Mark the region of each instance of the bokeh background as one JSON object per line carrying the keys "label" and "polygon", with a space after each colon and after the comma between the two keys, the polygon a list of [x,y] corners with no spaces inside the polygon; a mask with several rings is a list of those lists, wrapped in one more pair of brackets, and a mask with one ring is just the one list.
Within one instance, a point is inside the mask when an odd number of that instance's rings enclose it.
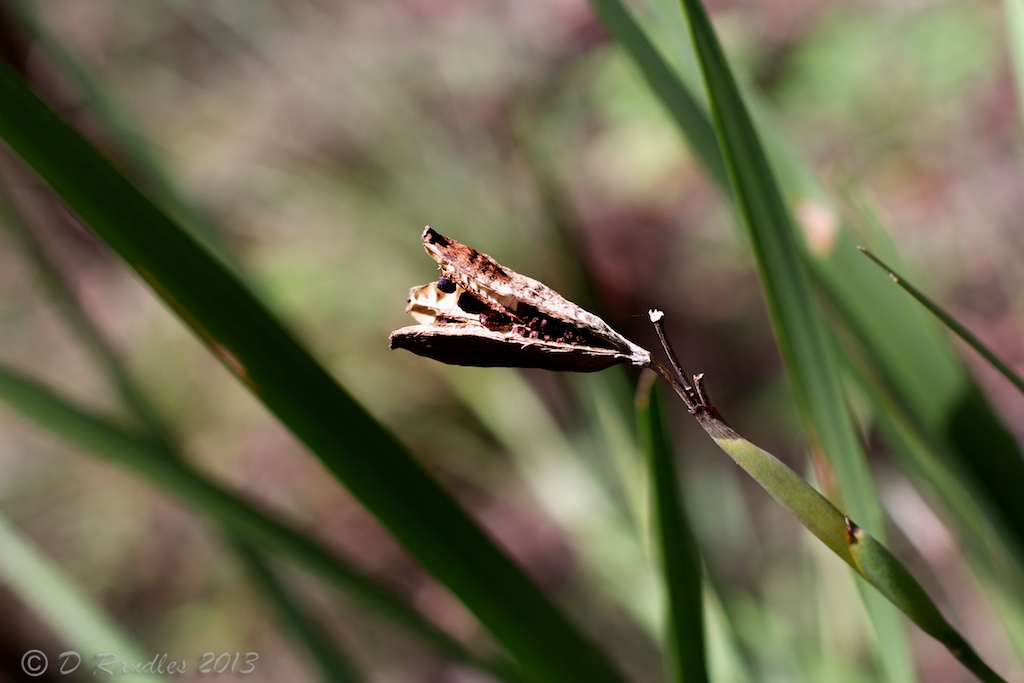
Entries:
{"label": "bokeh background", "polygon": [[[636,377],[624,371],[592,376],[452,368],[386,347],[388,331],[410,323],[403,311],[408,288],[436,276],[418,241],[426,223],[604,315],[619,330],[648,349],[657,345],[644,311],[664,308],[673,341],[689,369],[704,371],[715,402],[743,434],[806,473],[805,448],[746,244],[733,216],[658,103],[583,0],[534,3],[431,0],[356,2],[50,0],[0,8],[4,53],[47,98],[145,186],[174,189],[167,208],[230,263],[338,379],[405,442],[554,596],[643,681],[662,677],[654,640],[643,627],[656,619],[653,579],[628,507],[639,486],[616,468],[616,455],[636,449],[628,410]],[[834,204],[806,203],[796,212],[804,229],[825,238],[848,206],[869,205],[904,257],[908,274],[1012,363],[1024,357],[1021,119],[1001,5],[983,2],[847,3],[770,1],[708,4],[733,64],[754,93],[761,116],[833,193]],[[314,679],[216,531],[174,499],[117,468],[73,449],[0,407],[0,511],[150,651],[186,657],[208,650],[261,652],[257,681]],[[10,203],[198,466],[323,539],[463,639],[480,638],[473,618],[417,567],[299,444],[221,367],[147,288],[4,151],[1,180]],[[687,498],[716,593],[713,613],[728,615],[756,680],[873,681],[870,635],[848,571],[737,471],[676,404],[670,406]],[[0,358],[76,400],[130,423],[133,418],[56,310],[18,229],[0,231]],[[871,463],[894,529],[893,547],[995,668],[1021,676],[994,616],[956,562],[957,541],[881,449]],[[483,675],[450,664],[304,575],[284,567],[282,571],[338,639],[381,681],[478,681]],[[8,654],[39,646],[62,649],[46,624],[0,584],[0,640]],[[986,366],[963,354],[1012,431],[1024,437],[1024,401]],[[938,644],[910,629],[922,681],[971,681]],[[823,638],[845,657],[821,657]],[[656,17],[650,5],[638,2],[638,17]]]}

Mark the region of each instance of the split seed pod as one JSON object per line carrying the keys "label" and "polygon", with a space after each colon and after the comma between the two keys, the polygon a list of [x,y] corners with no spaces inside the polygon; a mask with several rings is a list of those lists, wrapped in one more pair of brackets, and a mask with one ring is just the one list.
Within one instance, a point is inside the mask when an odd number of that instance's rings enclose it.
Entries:
{"label": "split seed pod", "polygon": [[437,282],[411,288],[407,310],[420,324],[395,330],[390,336],[390,348],[403,348],[423,356],[453,365],[497,367],[525,367],[586,372],[599,370],[618,364],[646,367],[653,362],[650,353],[619,334],[600,318],[569,301],[540,282],[503,267],[489,256],[441,235],[427,226],[422,236],[425,251],[438,263],[441,273]]}

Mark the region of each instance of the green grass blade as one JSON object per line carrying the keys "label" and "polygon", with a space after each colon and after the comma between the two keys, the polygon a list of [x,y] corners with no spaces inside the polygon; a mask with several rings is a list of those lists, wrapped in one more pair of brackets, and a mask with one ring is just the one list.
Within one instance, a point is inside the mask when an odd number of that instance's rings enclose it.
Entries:
{"label": "green grass blade", "polygon": [[325,637],[325,633],[298,604],[267,565],[265,559],[246,544],[235,544],[235,551],[244,562],[249,576],[261,595],[266,597],[277,614],[280,621],[287,625],[297,643],[305,649],[319,672],[319,680],[332,683],[360,683],[366,680],[349,656],[340,648],[338,643]]}
{"label": "green grass blade", "polygon": [[500,672],[505,671],[504,667],[483,662],[376,583],[340,561],[322,546],[252,506],[215,483],[192,471],[186,464],[167,456],[160,443],[144,435],[130,432],[62,399],[32,380],[0,364],[0,397],[27,418],[72,444],[141,475],[157,487],[178,497],[225,528],[268,552],[277,553],[314,574],[399,626],[416,635],[448,656]]}
{"label": "green grass blade", "polygon": [[349,490],[431,574],[453,591],[530,674],[539,680],[621,681],[621,677],[604,655],[559,611],[526,574],[499,549],[389,433],[327,375],[238,280],[146,198],[100,154],[5,67],[0,70],[0,135],[112,249],[137,271],[230,370],[345,484]]}
{"label": "green grass blade", "polygon": [[1024,379],[1003,361],[979,339],[957,320],[936,304],[914,286],[896,273],[884,262],[868,250],[862,247],[861,251],[887,273],[891,279],[934,315],[939,321],[959,337],[987,361],[1020,391],[1024,394]]}
{"label": "green grass blade", "polygon": [[169,211],[192,229],[222,259],[229,259],[229,253],[218,227],[203,210],[186,198],[158,161],[149,143],[137,131],[134,125],[124,114],[125,110],[79,58],[61,41],[53,37],[39,18],[40,6],[36,3],[17,0],[8,4],[9,11],[20,22],[63,77],[67,78],[89,104],[94,116],[105,124],[105,132],[118,149],[118,157],[129,164],[132,169],[141,176],[146,187],[150,189]]}
{"label": "green grass blade", "polygon": [[943,644],[962,664],[982,681],[1003,682],[1001,678],[983,662],[967,642],[947,621],[917,581],[884,546],[860,528],[794,471],[772,455],[745,439],[725,423],[713,408],[696,413],[698,422],[723,450],[812,533],[924,631]]}
{"label": "green grass blade", "polygon": [[[98,662],[91,659],[95,653],[115,652],[121,661],[144,662],[148,659],[143,652],[98,606],[94,604],[47,558],[15,529],[4,516],[0,514],[0,583],[33,609],[59,637],[63,643],[76,650],[83,657],[78,671],[91,670]],[[159,675],[130,674],[122,680],[141,681],[163,680]],[[53,653],[48,653],[50,674],[58,670],[60,664]],[[68,669],[74,664],[73,660],[68,663]]]}
{"label": "green grass blade", "polygon": [[[873,321],[876,329],[873,337],[862,333],[863,326],[851,326],[878,366],[877,375],[884,377],[888,389],[930,444],[930,457],[942,459],[941,467],[954,471],[976,498],[993,526],[1000,529],[1000,537],[1014,555],[1019,566],[1024,567],[1024,500],[1016,491],[1015,482],[1024,480],[1024,462],[1018,444],[996,415],[978,386],[972,382],[948,345],[936,354],[936,339],[940,334],[945,345],[948,335],[923,308],[907,297],[894,297],[883,291],[892,286],[882,278],[864,279],[861,270],[875,270],[852,246],[843,253],[843,261],[858,260],[859,264],[850,264],[847,270],[858,275],[846,282],[840,276],[827,284],[828,288],[839,286],[850,289],[845,297],[831,297],[839,304],[847,318]],[[875,215],[861,198],[853,195],[850,199],[870,229],[875,250],[884,253],[888,262],[896,262],[898,256],[881,237],[885,234]],[[907,309],[902,316],[894,317],[889,309]],[[875,380],[865,375],[861,381],[867,385]],[[858,309],[854,314],[845,307],[849,305]],[[901,352],[904,362],[894,362]],[[942,493],[952,499],[955,491]],[[864,288],[854,293],[853,287]]]}
{"label": "green grass blade", "polygon": [[592,7],[613,37],[631,57],[653,91],[659,94],[661,102],[691,143],[692,149],[706,171],[720,187],[727,191],[729,187],[727,172],[718,146],[714,144],[714,130],[702,106],[689,90],[682,86],[676,75],[624,5],[618,0],[591,0]]}
{"label": "green grass blade", "polygon": [[869,518],[875,528],[881,527],[881,521],[857,437],[848,413],[829,341],[813,295],[810,279],[799,254],[788,214],[766,158],[703,8],[697,3],[687,0],[685,4],[691,23],[694,41],[703,67],[717,133],[730,172],[741,217],[755,256],[763,288],[782,354],[793,382],[798,404],[815,447],[824,450],[838,469],[847,461],[858,463],[862,467],[839,473],[863,491],[847,501],[856,514]]}
{"label": "green grass blade", "polygon": [[[34,263],[44,285],[61,316],[115,386],[126,408],[135,414],[164,453],[178,460],[184,460],[176,439],[172,438],[171,431],[140,388],[118,360],[114,351],[91,320],[77,298],[34,235],[6,203],[0,200],[0,215],[9,214],[6,224],[20,240],[25,252]],[[275,608],[281,619],[319,666],[323,681],[361,681],[352,665],[338,655],[336,645],[330,645],[309,616],[288,595],[265,566],[256,551],[240,540],[233,540],[232,545],[255,582],[264,589],[262,593]]]}
{"label": "green grass blade", "polygon": [[[650,588],[656,584],[645,555],[646,548],[628,512],[615,505],[612,493],[597,480],[593,471],[595,454],[585,446],[575,445],[522,374],[510,369],[496,368],[459,368],[449,375],[454,389],[467,408],[514,460],[519,475],[530,487],[539,505],[573,540],[573,545],[601,592],[620,604],[635,620],[653,633],[656,619],[656,597]],[[572,495],[566,496],[566,487],[571,487]]]}
{"label": "green grass blade", "polygon": [[[940,331],[917,307],[890,295],[855,251],[857,241],[847,228],[837,225],[828,245],[813,246],[800,242],[806,261],[860,343],[867,348],[909,412],[936,438],[945,441],[942,453],[976,482],[976,490],[989,499],[987,510],[1007,532],[1019,558],[1024,558],[1024,497],[1005,494],[1006,482],[1024,480],[1024,459],[1017,444],[946,343]],[[762,122],[758,129],[768,132],[769,153],[791,204],[811,198],[818,203],[826,193],[777,137],[771,137],[771,126]],[[663,33],[665,42],[688,63],[689,47],[676,44],[689,41],[687,30],[675,13],[659,6],[668,0],[656,0],[658,23],[649,30]],[[667,62],[659,73],[669,72],[674,78],[647,79],[655,95],[664,102],[699,100]],[[1023,55],[1024,11],[1021,0],[1007,0],[1011,45],[1017,56],[1015,64],[1024,63]],[[680,126],[695,151],[707,144],[708,122]],[[618,0],[601,0],[617,8],[599,13],[609,23],[624,15],[628,23],[633,20]],[[706,167],[709,175],[727,194],[731,187],[715,165]],[[613,23],[607,28],[635,60],[639,51],[626,44]],[[659,52],[644,51],[643,59],[661,59]],[[704,163],[709,155],[700,151],[696,156]],[[989,454],[981,461],[974,456],[980,451]],[[694,109],[691,114],[706,116],[703,109]]]}
{"label": "green grass blade", "polygon": [[650,488],[654,506],[655,531],[654,548],[660,562],[667,593],[667,620],[664,639],[667,659],[668,680],[689,683],[708,681],[702,602],[702,570],[700,553],[679,494],[679,479],[656,383],[651,381],[639,388],[637,395],[637,420],[642,444],[648,455]]}
{"label": "green grass blade", "polygon": [[[789,374],[800,413],[813,448],[824,454],[834,468],[843,504],[875,534],[882,534],[883,522],[866,462],[846,404],[832,350],[779,188],[734,79],[702,5],[695,0],[684,0],[683,4],[702,71],[718,139],[730,176],[735,200],[755,256],[761,283],[782,355]],[[870,592],[861,592],[878,636],[880,660],[887,677],[895,682],[913,679],[913,668],[903,629],[894,610]]]}
{"label": "green grass blade", "polygon": [[989,667],[958,632],[949,625],[918,583],[884,546],[858,528],[850,533],[850,548],[854,564],[860,574],[903,611],[923,630],[943,644],[960,662],[980,680],[989,683],[1005,683],[1004,679]]}
{"label": "green grass blade", "polygon": [[96,326],[91,321],[74,293],[33,233],[18,214],[6,193],[0,188],[0,215],[4,225],[19,241],[23,252],[34,265],[44,289],[62,319],[113,386],[127,410],[134,413],[142,424],[146,426],[154,437],[170,442],[169,429],[138,385],[129,375],[115,353]]}

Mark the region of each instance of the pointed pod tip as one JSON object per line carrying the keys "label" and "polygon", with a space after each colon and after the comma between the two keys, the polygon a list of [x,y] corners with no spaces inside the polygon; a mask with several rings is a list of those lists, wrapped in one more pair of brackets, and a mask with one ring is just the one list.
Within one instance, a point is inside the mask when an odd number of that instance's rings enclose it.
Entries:
{"label": "pointed pod tip", "polygon": [[424,229],[421,237],[424,244],[435,244],[444,247],[449,245],[451,241],[434,230],[430,226],[426,226]]}

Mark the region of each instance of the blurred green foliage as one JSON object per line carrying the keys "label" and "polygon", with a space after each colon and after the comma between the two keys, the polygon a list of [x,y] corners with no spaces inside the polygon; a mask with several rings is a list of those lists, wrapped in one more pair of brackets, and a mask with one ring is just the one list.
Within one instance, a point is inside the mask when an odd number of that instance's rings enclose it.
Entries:
{"label": "blurred green foliage", "polygon": [[[127,3],[105,0],[55,0],[10,16],[9,43],[26,78],[190,230],[225,257],[341,383],[421,459],[634,680],[657,680],[658,581],[649,559],[644,480],[629,407],[634,376],[568,376],[443,367],[386,348],[387,332],[408,322],[402,311],[408,288],[435,276],[416,239],[427,223],[596,310],[631,339],[654,349],[646,308],[664,308],[687,366],[706,372],[713,399],[742,434],[806,472],[805,446],[746,246],[732,214],[639,74],[583,4],[185,2]],[[811,0],[790,5],[745,3],[710,7],[734,65],[753,84],[781,138],[831,188],[855,187],[869,197],[909,273],[1011,361],[1021,357],[1021,278],[1019,120],[999,7],[990,4],[840,7]],[[467,643],[482,640],[479,626],[450,595],[427,577],[338,485],[113,257],[4,153],[0,182],[13,209],[3,222],[23,221],[53,260],[85,312],[176,436],[189,463],[307,530]],[[0,412],[0,510],[149,651],[260,650],[262,680],[313,678],[301,650],[290,645],[218,535],[163,492],[63,444],[6,409]],[[847,572],[731,466],[670,401],[686,501],[707,568],[712,680],[877,681],[870,633]],[[998,671],[1019,676],[1024,649],[1024,616],[1006,543],[968,533],[925,476],[872,438],[871,463],[890,530],[890,544]],[[0,362],[43,380],[58,393],[135,427],[140,420],[61,318],[21,240],[5,229],[0,236]],[[401,680],[449,680],[470,675],[367,610],[344,603],[305,575],[286,573],[289,584],[365,670]],[[971,680],[936,642],[910,638],[920,680]],[[984,367],[972,368],[1019,441],[1024,403]],[[5,627],[53,637],[35,615],[19,606]],[[653,35],[668,2],[633,7]],[[854,400],[867,427],[879,400]],[[862,227],[864,216],[842,207],[841,216]]]}

